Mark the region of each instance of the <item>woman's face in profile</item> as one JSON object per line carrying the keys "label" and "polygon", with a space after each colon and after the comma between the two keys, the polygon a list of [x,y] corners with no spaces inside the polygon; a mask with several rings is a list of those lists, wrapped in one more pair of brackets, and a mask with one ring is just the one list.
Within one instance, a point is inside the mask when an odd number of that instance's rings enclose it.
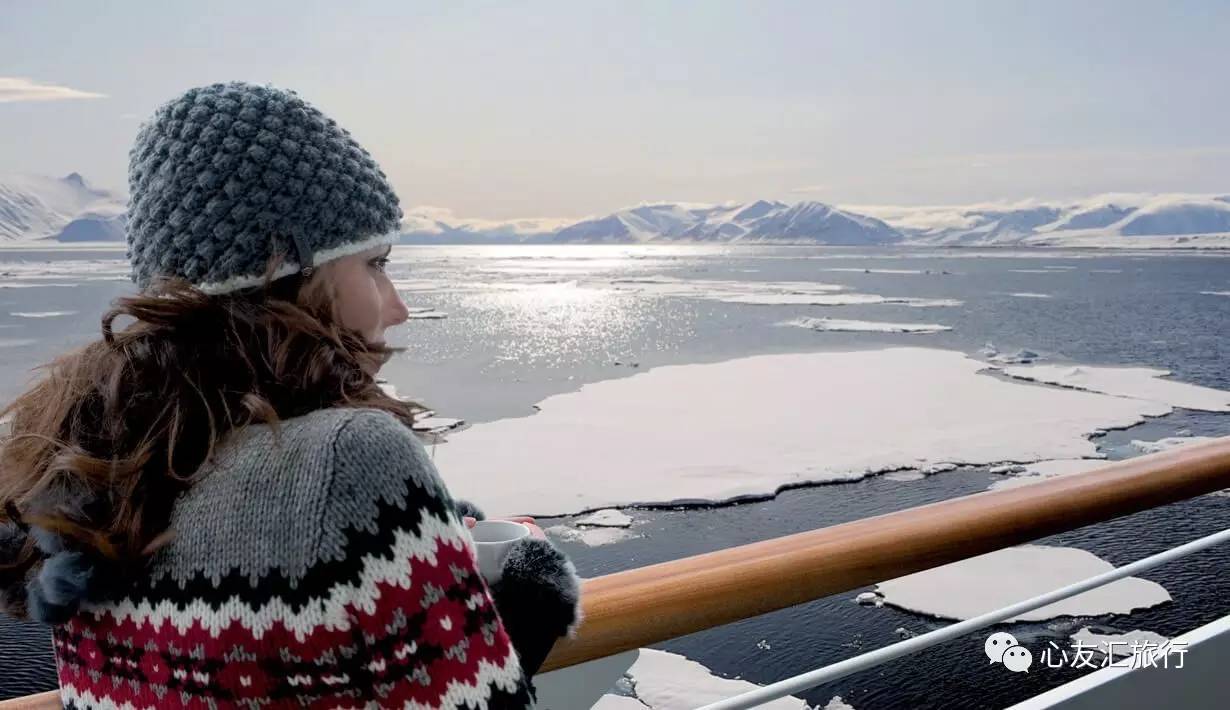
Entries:
{"label": "woman's face in profile", "polygon": [[385,329],[406,322],[408,310],[385,271],[391,246],[380,246],[329,262],[320,272],[320,276],[330,280],[336,303],[336,310],[342,325],[359,332],[370,344],[382,346],[385,342]]}

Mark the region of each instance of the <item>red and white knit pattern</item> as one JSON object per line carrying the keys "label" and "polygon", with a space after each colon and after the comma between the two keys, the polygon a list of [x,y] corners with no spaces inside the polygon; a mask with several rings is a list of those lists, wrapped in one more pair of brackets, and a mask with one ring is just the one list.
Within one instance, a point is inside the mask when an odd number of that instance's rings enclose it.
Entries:
{"label": "red and white knit pattern", "polygon": [[355,578],[339,580],[292,603],[273,593],[263,604],[235,595],[205,599],[198,595],[124,599],[88,607],[53,633],[64,707],[135,708],[194,707],[204,708],[302,706],[324,708],[394,707],[458,709],[529,707],[528,690],[515,652],[500,623],[485,585],[476,572],[470,546],[455,518],[421,512],[416,529],[394,529],[392,548],[365,550]]}

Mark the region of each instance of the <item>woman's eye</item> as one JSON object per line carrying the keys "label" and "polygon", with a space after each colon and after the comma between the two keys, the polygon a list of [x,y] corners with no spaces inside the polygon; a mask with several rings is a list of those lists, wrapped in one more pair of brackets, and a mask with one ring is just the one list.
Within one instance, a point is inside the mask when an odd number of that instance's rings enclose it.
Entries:
{"label": "woman's eye", "polygon": [[380,271],[384,271],[389,263],[389,259],[386,257],[381,257],[372,261],[371,264]]}

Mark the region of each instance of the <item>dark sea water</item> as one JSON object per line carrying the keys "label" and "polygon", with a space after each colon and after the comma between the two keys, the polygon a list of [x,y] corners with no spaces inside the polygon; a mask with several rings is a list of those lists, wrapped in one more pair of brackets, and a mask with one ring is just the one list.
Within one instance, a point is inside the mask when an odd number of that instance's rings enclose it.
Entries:
{"label": "dark sea water", "polygon": [[[399,388],[445,414],[477,422],[532,415],[532,405],[547,396],[661,365],[718,361],[755,354],[869,349],[905,344],[975,353],[989,342],[1002,352],[1032,349],[1050,362],[1159,367],[1187,382],[1230,390],[1230,297],[1201,293],[1230,291],[1230,260],[1219,254],[803,248],[594,247],[422,248],[398,248],[392,268],[412,305],[445,311],[445,320],[413,320],[389,336],[407,349],[384,372]],[[879,475],[856,482],[786,490],[771,500],[705,508],[632,511],[637,538],[602,547],[562,541],[583,576],[590,577],[984,491],[998,476],[981,469],[965,469],[906,482]],[[765,684],[898,641],[899,629],[920,634],[946,623],[896,609],[859,606],[853,591],[659,645],[700,662],[719,674]],[[129,291],[119,252],[45,252],[0,250],[0,402],[18,393],[36,364],[97,334],[98,318],[112,298]],[[801,697],[821,706],[837,694],[857,708],[999,708],[1079,676],[1079,670],[1042,668],[1020,675],[986,663],[982,632],[817,688]],[[1126,617],[1112,615],[1011,625],[1018,640],[1035,649],[1085,626],[1122,632],[1140,628],[1172,636],[1230,613],[1230,549],[1222,547],[1160,567],[1142,576],[1165,585],[1174,601]],[[1230,523],[1230,497],[1207,496],[1038,541],[1043,544],[1078,547],[1119,565],[1224,528]],[[648,277],[753,282],[810,281],[845,285],[849,292],[961,300],[961,307],[919,308],[885,304],[861,306],[757,306],[635,292],[594,294],[620,280]],[[55,687],[47,632],[39,626],[0,620],[0,699]],[[1133,454],[1127,442],[1173,435],[1230,435],[1230,415],[1180,410],[1096,440],[1112,459]],[[776,324],[803,316],[944,324],[954,330],[939,334],[824,333]],[[10,283],[72,285],[2,288]],[[71,312],[39,318],[10,314]]]}

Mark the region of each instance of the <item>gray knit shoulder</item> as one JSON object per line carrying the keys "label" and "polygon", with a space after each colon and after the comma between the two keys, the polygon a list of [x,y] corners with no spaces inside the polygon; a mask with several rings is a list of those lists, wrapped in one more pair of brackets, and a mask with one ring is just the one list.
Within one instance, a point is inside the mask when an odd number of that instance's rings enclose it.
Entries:
{"label": "gray knit shoulder", "polygon": [[[176,537],[155,556],[151,573],[153,582],[168,576],[182,585],[201,576],[216,584],[226,575],[237,573],[254,585],[272,571],[289,580],[301,579],[319,559],[318,551],[337,536],[327,527],[343,525],[330,501],[333,494],[346,496],[343,507],[358,512],[372,510],[388,485],[375,485],[383,475],[376,462],[389,460],[381,452],[398,451],[403,459],[428,461],[413,434],[389,415],[371,410],[333,407],[280,422],[276,432],[271,425],[250,425],[231,433],[200,472],[199,480],[177,500],[170,522]],[[391,427],[395,425],[405,430],[405,436]]]}
{"label": "gray knit shoulder", "polygon": [[349,533],[356,530],[379,535],[383,512],[393,510],[401,511],[394,516],[403,524],[409,524],[414,516],[425,513],[443,517],[452,512],[452,501],[428,453],[416,434],[386,411],[357,410],[341,429],[334,441],[334,470],[323,518],[320,557],[338,560],[344,553]]}

